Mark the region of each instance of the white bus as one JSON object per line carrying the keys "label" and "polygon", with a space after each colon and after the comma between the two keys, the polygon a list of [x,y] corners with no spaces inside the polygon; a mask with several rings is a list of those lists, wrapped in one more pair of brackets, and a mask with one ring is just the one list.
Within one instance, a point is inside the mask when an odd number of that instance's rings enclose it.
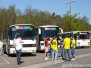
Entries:
{"label": "white bus", "polygon": [[29,53],[36,52],[36,42],[35,29],[34,25],[30,24],[17,24],[9,26],[8,30],[4,31],[3,39],[4,41],[4,52],[6,52],[8,54],[15,54],[16,52],[14,47],[13,42],[14,39],[16,34],[19,33],[24,43],[23,44],[22,53]]}
{"label": "white bus", "polygon": [[90,42],[89,33],[88,31],[72,31],[70,32],[64,32],[59,34],[59,36],[62,36],[60,37],[65,38],[66,34],[69,34],[70,38],[72,36],[74,36],[74,37],[76,41],[76,46],[79,47],[83,47],[90,46]]}
{"label": "white bus", "polygon": [[38,44],[37,42],[38,46],[37,44],[37,50],[44,50],[45,42],[44,41],[46,37],[52,38],[53,37],[58,35],[58,33],[63,32],[62,29],[55,25],[42,25],[44,26],[39,26],[38,31]]}

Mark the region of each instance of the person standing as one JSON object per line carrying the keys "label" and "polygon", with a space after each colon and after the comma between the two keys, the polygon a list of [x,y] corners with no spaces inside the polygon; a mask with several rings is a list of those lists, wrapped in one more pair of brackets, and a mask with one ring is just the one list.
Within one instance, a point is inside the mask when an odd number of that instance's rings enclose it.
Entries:
{"label": "person standing", "polygon": [[51,43],[52,38],[50,36],[49,41],[49,58],[52,58],[52,54]]}
{"label": "person standing", "polygon": [[72,37],[71,42],[71,51],[72,59],[70,60],[75,60],[75,54],[76,42],[74,38],[75,37]]}
{"label": "person standing", "polygon": [[71,59],[71,54],[70,49],[71,39],[70,39],[68,34],[67,34],[63,41],[64,46],[63,44],[64,50],[64,60],[66,61],[70,61]]}
{"label": "person standing", "polygon": [[45,60],[48,60],[48,56],[49,46],[49,39],[50,38],[46,37],[45,42]]}
{"label": "person standing", "polygon": [[56,62],[55,61],[57,60],[58,56],[58,47],[57,38],[55,37],[53,37],[52,41],[51,39],[51,43],[52,55],[52,61]]}
{"label": "person standing", "polygon": [[23,42],[21,39],[20,35],[18,34],[16,34],[16,38],[14,40],[14,44],[16,51],[17,63],[19,65],[20,65],[21,55],[22,44]]}
{"label": "person standing", "polygon": [[61,54],[60,58],[64,59],[64,50],[63,45],[63,41],[62,37],[58,37],[60,38],[60,50]]}

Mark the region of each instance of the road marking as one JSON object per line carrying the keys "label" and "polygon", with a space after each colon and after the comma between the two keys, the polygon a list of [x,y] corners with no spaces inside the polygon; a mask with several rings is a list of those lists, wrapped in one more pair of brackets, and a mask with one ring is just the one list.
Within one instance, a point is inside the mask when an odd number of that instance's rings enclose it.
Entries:
{"label": "road marking", "polygon": [[11,63],[2,56],[0,57],[8,64],[9,64]]}
{"label": "road marking", "polygon": [[6,63],[0,63],[0,65],[4,64],[8,64]]}
{"label": "road marking", "polygon": [[[22,67],[19,68],[31,68],[29,67],[34,68],[41,68],[53,65],[63,62],[65,62],[61,59],[60,59],[55,62],[50,61],[41,63],[31,65]],[[84,54],[76,56],[75,60],[76,59],[78,59],[83,58],[89,56],[91,56],[91,53],[86,53],[88,54]]]}
{"label": "road marking", "polygon": [[[28,66],[22,67],[19,68],[42,68],[48,66],[54,65],[60,63],[61,61],[62,60],[57,60],[56,62],[52,62],[52,61],[40,63]],[[62,62],[63,62],[64,61],[62,61]]]}
{"label": "road marking", "polygon": [[76,57],[76,59],[85,58],[83,57],[91,56],[91,53],[86,53],[88,54],[83,54]]}

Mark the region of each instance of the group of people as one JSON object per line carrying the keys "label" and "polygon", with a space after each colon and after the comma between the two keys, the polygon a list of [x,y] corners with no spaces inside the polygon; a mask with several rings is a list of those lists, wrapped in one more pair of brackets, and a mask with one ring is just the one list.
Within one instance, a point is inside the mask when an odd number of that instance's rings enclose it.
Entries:
{"label": "group of people", "polygon": [[50,57],[52,57],[52,61],[56,61],[57,60],[58,52],[58,46],[57,37],[52,37],[54,38],[49,39],[49,37],[46,37],[45,42],[45,60],[49,59],[48,58],[48,52],[50,52]]}
{"label": "group of people", "polygon": [[[50,57],[53,59],[51,60],[55,62],[58,58],[58,51],[59,47],[61,51],[60,53],[60,57],[61,56],[63,60],[68,61],[75,60],[75,54],[76,42],[73,36],[69,37],[68,33],[64,39],[60,38],[62,37],[56,38],[58,37],[51,37],[53,38],[46,37],[45,42],[45,60],[48,60],[48,52],[50,52]],[[18,66],[20,63],[21,58],[21,54],[22,44],[23,42],[19,34],[17,34],[14,40],[14,45],[16,50],[17,62]],[[0,54],[2,50],[2,48],[1,46],[0,48]],[[3,44],[1,43],[0,43],[0,46]]]}
{"label": "group of people", "polygon": [[69,37],[68,33],[66,36],[66,38],[64,38],[63,43],[63,54],[62,58],[66,61],[76,60],[75,59],[75,54],[76,42],[73,36]]}
{"label": "group of people", "polygon": [[[49,37],[46,37],[45,42],[45,60],[48,60],[50,55],[52,57],[52,61],[54,61],[55,62],[58,58],[58,51],[60,48],[60,54],[61,58],[65,61],[68,61],[75,60],[75,54],[76,42],[73,36],[71,36],[71,37],[67,34],[65,38],[63,39],[60,37],[56,38],[58,37],[54,37],[50,39]],[[48,57],[48,52],[50,52],[50,54]]]}

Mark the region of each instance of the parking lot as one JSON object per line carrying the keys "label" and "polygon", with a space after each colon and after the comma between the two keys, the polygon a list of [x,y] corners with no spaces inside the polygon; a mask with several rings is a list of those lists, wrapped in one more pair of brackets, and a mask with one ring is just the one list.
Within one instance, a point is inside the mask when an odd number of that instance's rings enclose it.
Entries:
{"label": "parking lot", "polygon": [[[44,54],[42,53],[37,53],[36,55],[34,54],[26,54],[22,55],[22,62],[20,66],[19,67],[30,65],[40,63],[45,62],[44,58]],[[16,60],[16,56],[15,55],[9,56],[8,57],[5,53],[4,55],[1,55],[0,58],[0,68],[7,68],[5,67],[10,68],[17,68],[18,64],[17,66]]]}
{"label": "parking lot", "polygon": [[[22,61],[21,65],[17,65],[16,60],[16,56],[15,55],[9,56],[5,54],[1,55],[0,56],[0,68],[20,68],[32,65],[33,66],[38,64],[39,65],[40,63],[40,66],[44,64],[44,65],[49,66],[54,64],[49,63],[51,62],[51,59],[50,59],[46,61],[44,58],[44,53],[36,53],[36,55],[34,54],[23,54],[22,57]],[[81,49],[76,49],[76,53],[77,59],[87,57],[85,56],[90,56],[91,48],[85,48]],[[62,60],[58,60],[59,62],[57,63],[64,62]],[[59,55],[60,57],[60,52]],[[84,55],[85,54],[87,55]],[[80,55],[81,55],[81,56],[80,57]]]}

